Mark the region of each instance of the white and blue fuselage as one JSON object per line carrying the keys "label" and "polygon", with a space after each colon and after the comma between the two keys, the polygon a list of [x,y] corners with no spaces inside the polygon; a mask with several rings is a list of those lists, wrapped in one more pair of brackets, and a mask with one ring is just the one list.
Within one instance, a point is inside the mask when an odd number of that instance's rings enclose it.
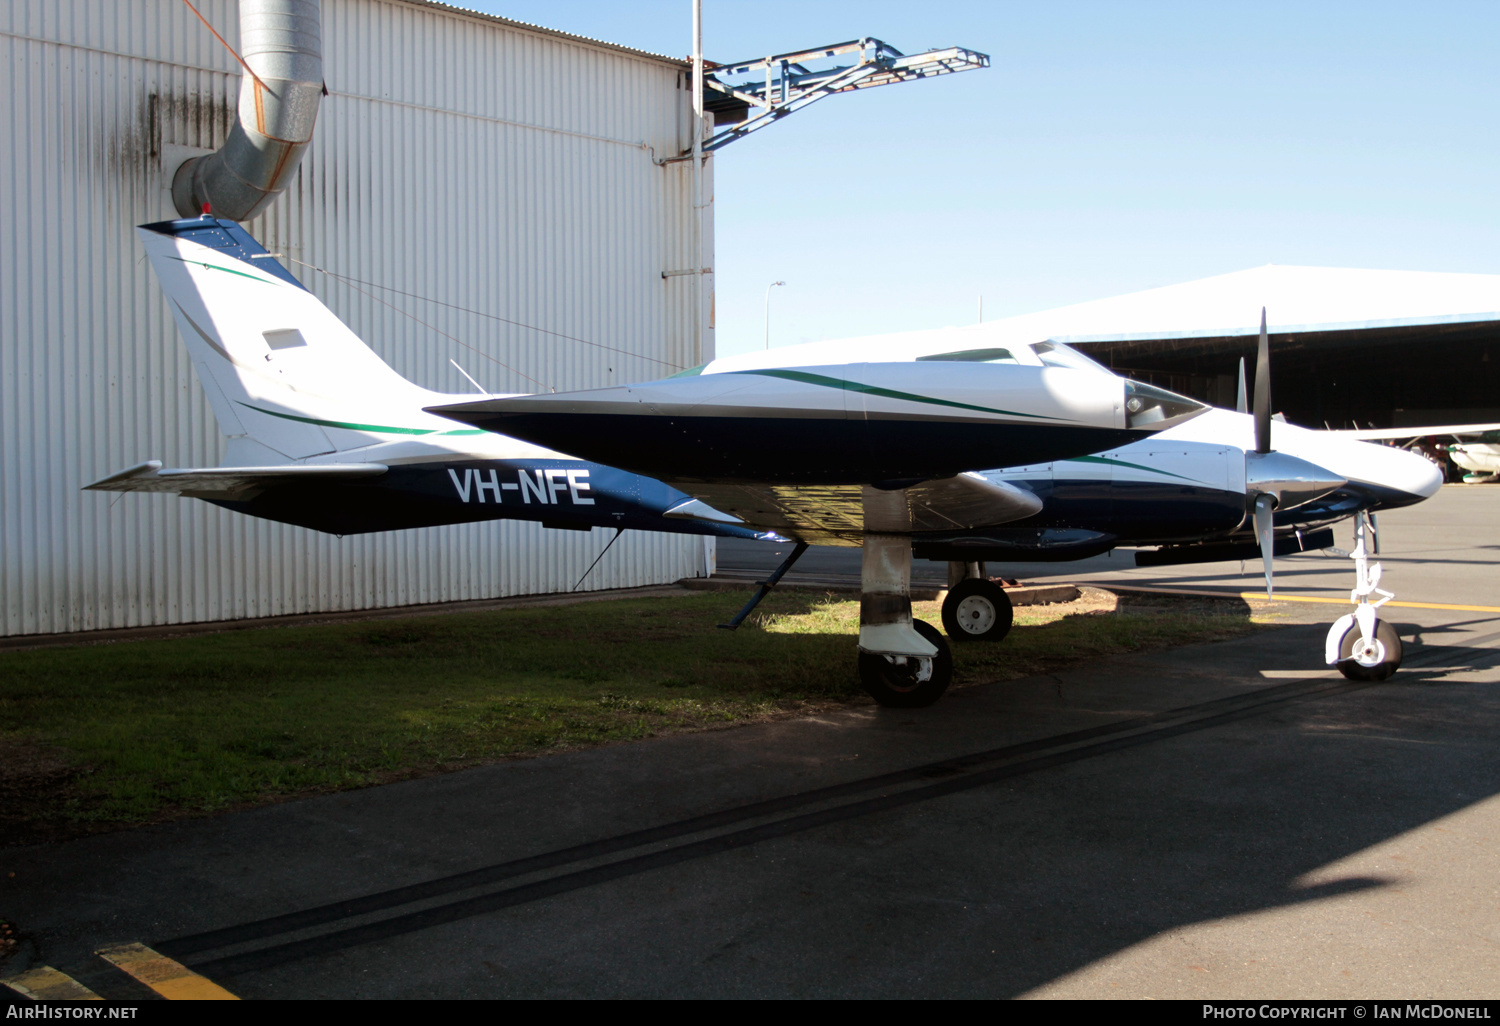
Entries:
{"label": "white and blue fuselage", "polygon": [[[978,476],[1008,492],[979,498],[1010,511],[998,527],[955,522],[953,531],[912,530],[919,551],[961,545],[967,558],[1079,558],[1119,545],[1172,544],[1243,536],[1247,528],[1246,452],[1254,447],[1251,418],[1126,382],[1065,345],[1013,337],[1000,325],[832,341],[722,359],[663,382],[585,394],[588,416],[566,396],[498,397],[518,429],[537,421],[543,438],[455,423],[454,413],[487,401],[425,390],[398,376],[238,225],[208,217],[142,227],[141,235],[227,441],[225,466],[172,470],[145,463],[94,483],[99,490],[176,491],[249,514],[343,535],[491,519],[526,519],[565,529],[597,526],[754,538],[769,528],[754,516],[764,491],[723,512],[694,499],[695,481],[724,476],[725,460],[740,460],[744,482],[773,482],[787,505],[814,501],[831,486],[896,488],[947,475]],[[1283,531],[1422,500],[1441,483],[1433,465],[1412,453],[1278,423],[1274,448],[1330,470],[1346,483],[1312,502],[1276,511],[1276,526]],[[857,545],[863,524],[846,532],[806,532],[810,539]]]}

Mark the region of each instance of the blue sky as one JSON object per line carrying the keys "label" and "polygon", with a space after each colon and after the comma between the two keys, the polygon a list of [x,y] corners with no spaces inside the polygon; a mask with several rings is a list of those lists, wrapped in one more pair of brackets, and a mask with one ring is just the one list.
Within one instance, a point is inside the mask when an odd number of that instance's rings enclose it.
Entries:
{"label": "blue sky", "polygon": [[[907,52],[958,44],[990,54],[991,69],[831,98],[723,150],[716,158],[718,348],[721,356],[761,346],[765,284],[784,278],[772,299],[771,345],[972,322],[982,293],[986,320],[1218,274],[1266,263],[1500,273],[1500,2],[1128,2],[1121,0],[1022,2],[705,0],[705,53],[713,60],[735,60],[872,34]],[[658,52],[685,56],[691,47],[689,1],[471,0],[464,6]]]}

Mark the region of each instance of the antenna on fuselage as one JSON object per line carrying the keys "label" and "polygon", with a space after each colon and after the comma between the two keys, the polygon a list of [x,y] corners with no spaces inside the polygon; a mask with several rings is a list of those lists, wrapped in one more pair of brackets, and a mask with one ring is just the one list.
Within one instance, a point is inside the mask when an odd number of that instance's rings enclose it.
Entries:
{"label": "antenna on fuselage", "polygon": [[450,357],[450,362],[459,372],[462,376],[466,379],[482,394],[489,396],[493,396],[493,394],[483,387],[466,371],[455,360]]}

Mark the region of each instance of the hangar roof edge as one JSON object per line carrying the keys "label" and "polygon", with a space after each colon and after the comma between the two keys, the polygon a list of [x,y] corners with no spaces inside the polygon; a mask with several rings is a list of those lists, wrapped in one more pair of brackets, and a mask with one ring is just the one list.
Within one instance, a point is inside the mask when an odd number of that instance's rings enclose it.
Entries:
{"label": "hangar roof edge", "polygon": [[[1331,322],[1312,322],[1301,324],[1277,324],[1269,326],[1270,334],[1283,335],[1463,324],[1477,324],[1500,320],[1500,310],[1494,311],[1361,321]],[[1177,331],[1147,331],[1135,333],[1111,333],[1050,336],[1051,340],[1071,345],[1110,342],[1161,341],[1213,338],[1252,337],[1258,335],[1258,325],[1214,328],[1210,327]]]}
{"label": "hangar roof edge", "polygon": [[593,38],[473,10],[468,8],[435,0],[393,0],[397,3],[458,15],[596,47],[636,57],[649,59],[683,69],[692,67],[690,61]]}
{"label": "hangar roof edge", "polygon": [[1059,341],[1085,343],[1243,336],[1257,333],[1259,309],[1264,305],[1272,333],[1348,331],[1430,325],[1445,325],[1500,321],[1500,275],[1468,273],[1384,270],[1267,264],[1258,267],[1006,318],[1011,327],[1033,326]]}
{"label": "hangar roof edge", "polygon": [[1260,308],[1266,306],[1270,333],[1328,336],[1339,333],[1388,332],[1429,326],[1436,330],[1458,330],[1461,325],[1500,323],[1500,275],[1273,265],[1262,266],[1186,282],[971,324],[819,341],[723,357],[715,363],[721,369],[851,362],[909,357],[911,352],[938,352],[1050,340],[1088,345],[1186,342],[1191,340],[1247,338],[1258,333]]}

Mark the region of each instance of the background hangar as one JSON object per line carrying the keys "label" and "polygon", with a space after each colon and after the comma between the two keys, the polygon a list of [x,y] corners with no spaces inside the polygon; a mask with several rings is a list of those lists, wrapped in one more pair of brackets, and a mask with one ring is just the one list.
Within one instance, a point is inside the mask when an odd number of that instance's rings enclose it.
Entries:
{"label": "background hangar", "polygon": [[[340,539],[163,496],[119,498],[79,491],[82,484],[152,456],[186,466],[218,464],[224,444],[136,238],[133,226],[173,216],[171,177],[183,161],[220,148],[234,119],[241,71],[233,58],[177,0],[14,0],[0,8],[0,36],[9,76],[0,104],[0,128],[12,142],[0,167],[0,636],[384,607],[570,590],[602,546],[603,539],[508,520]],[[688,62],[421,0],[321,0],[327,90],[309,149],[284,195],[246,225],[399,373],[434,390],[467,391],[454,358],[493,391],[581,388],[654,378],[714,357],[712,157],[705,162],[704,202],[695,211],[689,162],[676,161],[693,134]],[[1218,404],[1233,405],[1237,358],[1252,353],[1258,308],[1271,312],[1275,406],[1296,422],[1334,427],[1500,420],[1500,276],[1269,267],[985,324],[1080,344],[1117,370]],[[629,532],[584,583],[588,589],[661,583],[710,571],[713,548],[694,538]],[[711,96],[709,114],[741,133],[758,123],[747,92]],[[196,0],[232,45],[238,37],[238,0]],[[952,67],[913,74],[959,70],[983,56],[955,50]]]}
{"label": "background hangar", "polygon": [[[178,0],[15,0],[0,6],[0,48],[9,79],[0,94],[0,129],[11,143],[0,164],[0,530],[0,636],[392,606],[570,590],[603,546],[605,537],[509,520],[339,539],[165,496],[113,496],[79,490],[85,483],[153,456],[187,467],[219,464],[224,443],[135,234],[135,225],[175,217],[170,180],[184,160],[222,147],[236,114],[241,72],[236,60]],[[690,145],[689,62],[417,0],[321,0],[324,95],[311,144],[286,192],[245,226],[401,374],[429,389],[471,391],[450,358],[495,392],[577,388],[655,378],[713,357],[710,283],[697,321],[693,273],[712,259],[695,259],[690,162],[657,163]],[[700,538],[627,532],[584,587],[629,587],[703,574],[708,554]],[[204,17],[237,46],[241,11],[238,0],[194,0]],[[702,253],[712,256],[712,207],[704,211]]]}

